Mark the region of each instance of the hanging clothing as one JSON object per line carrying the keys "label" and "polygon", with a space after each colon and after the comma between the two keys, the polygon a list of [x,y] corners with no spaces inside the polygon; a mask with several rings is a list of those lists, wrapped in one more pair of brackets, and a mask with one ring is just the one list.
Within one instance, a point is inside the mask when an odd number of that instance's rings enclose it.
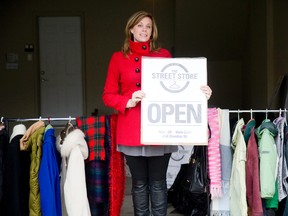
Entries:
{"label": "hanging clothing", "polygon": [[210,180],[210,188],[211,198],[212,200],[217,197],[221,197],[222,195],[222,187],[221,170],[221,166],[220,145],[220,125],[218,112],[217,108],[209,108],[208,111],[208,123],[212,132],[210,138],[208,142],[208,173]]}
{"label": "hanging clothing", "polygon": [[258,139],[258,148],[260,159],[260,181],[261,197],[266,199],[270,199],[274,196],[275,190],[275,184],[277,173],[278,158],[276,146],[275,141],[275,137],[278,132],[276,127],[269,119],[265,119],[261,124],[256,130],[256,132]]}
{"label": "hanging clothing", "polygon": [[222,188],[222,197],[218,197],[211,200],[211,216],[219,216],[217,215],[226,216],[230,216],[230,196],[229,192],[230,188],[230,181],[232,166],[232,153],[231,144],[230,127],[229,114],[229,110],[225,109],[219,109],[218,107],[218,111],[221,125],[220,126],[220,146],[221,166]]}
{"label": "hanging clothing", "polygon": [[39,181],[41,206],[41,211],[43,216],[61,216],[62,214],[61,206],[60,187],[60,174],[59,172],[60,156],[56,149],[56,139],[54,134],[55,132],[54,128],[49,124],[46,128],[44,136],[44,140],[42,146],[42,154],[38,177]]}
{"label": "hanging clothing", "polygon": [[76,125],[86,134],[86,138],[89,149],[89,156],[85,163],[85,171],[86,179],[87,193],[91,214],[93,216],[108,216],[109,214],[109,161],[110,157],[111,157],[109,149],[110,149],[110,143],[108,146],[105,138],[107,136],[109,128],[106,127],[106,116],[91,116],[89,117],[80,117],[76,118]]}
{"label": "hanging clothing", "polygon": [[284,132],[284,136],[283,134],[284,138],[284,156],[286,159],[286,163],[288,168],[288,127],[287,123],[285,123]]}
{"label": "hanging clothing", "polygon": [[[288,127],[285,121],[284,132],[284,156],[286,159],[287,167],[288,165]],[[283,213],[283,215],[288,215],[288,197],[286,197],[285,205]]]}
{"label": "hanging clothing", "polygon": [[256,122],[253,118],[246,125],[244,135],[250,134],[250,136],[246,136],[247,140],[247,148],[246,169],[246,183],[247,201],[248,205],[251,210],[251,215],[256,216],[262,216],[263,214],[262,202],[260,194],[260,184],[259,169],[259,165],[258,148],[256,139],[255,134],[255,128]]}
{"label": "hanging clothing", "polygon": [[8,133],[5,128],[2,128],[0,131],[0,203],[2,203],[3,191],[3,180],[5,169],[5,164],[7,148],[9,142],[9,138]]}
{"label": "hanging clothing", "polygon": [[276,209],[274,210],[278,209],[278,203],[279,205],[278,198],[278,182],[276,178],[274,185],[275,191],[275,192],[272,198],[268,199],[265,199],[265,205],[266,209]]}
{"label": "hanging clothing", "polygon": [[43,127],[45,127],[45,123],[42,121],[40,120],[36,122],[31,125],[28,129],[23,136],[20,141],[20,149],[22,150],[26,150],[27,148],[26,146],[29,139],[34,132]]}
{"label": "hanging clothing", "polygon": [[6,166],[5,162],[7,158],[7,149],[9,141],[9,138],[8,133],[6,130],[5,125],[0,122],[0,159],[0,213],[1,213],[3,205],[3,200],[4,180],[5,166]]}
{"label": "hanging clothing", "polygon": [[125,174],[124,161],[124,157],[122,153],[117,151],[116,148],[117,144],[116,143],[116,131],[118,115],[110,115],[106,117],[106,129],[107,133],[105,137],[105,142],[107,142],[107,146],[110,146],[109,150],[110,154],[109,161],[109,169],[110,167],[109,174],[109,216],[119,216],[120,214],[122,205],[124,200],[125,184]]}
{"label": "hanging clothing", "polygon": [[23,124],[18,124],[14,126],[13,129],[12,133],[11,134],[9,142],[11,143],[11,142],[14,138],[15,136],[20,135],[21,135],[21,139],[22,138],[26,131],[27,130],[25,125]]}
{"label": "hanging clothing", "polygon": [[[42,151],[43,136],[44,136],[45,127],[43,126],[38,127],[41,123],[37,122],[30,126],[23,136],[20,141],[20,146],[21,150],[30,152],[30,158],[31,162],[30,169],[30,183],[29,206],[29,215],[32,216],[40,216],[41,214],[40,199],[40,191],[39,187],[38,176]],[[29,133],[34,129],[37,127],[37,129],[33,133]],[[25,139],[25,142],[22,141]]]}
{"label": "hanging clothing", "polygon": [[10,142],[7,147],[7,151],[6,168],[4,179],[4,191],[3,198],[4,196],[3,214],[0,215],[19,216],[29,216],[29,197],[30,189],[29,185],[30,177],[30,162],[31,164],[30,156],[30,152],[26,151],[20,151],[20,140],[23,136],[26,131],[26,125],[20,124],[13,127],[12,135],[10,137]]}
{"label": "hanging clothing", "polygon": [[108,210],[109,206],[109,173],[108,158],[106,157],[106,161],[100,160],[86,161],[85,164],[85,172],[86,178],[87,194],[91,213],[92,216],[97,216],[99,215],[104,216],[108,216],[109,214]]}
{"label": "hanging clothing", "polygon": [[220,121],[221,125],[220,140],[221,160],[221,174],[222,180],[229,183],[231,177],[232,165],[232,157],[231,138],[229,115],[229,110],[225,110],[221,109],[220,116],[221,120]]}
{"label": "hanging clothing", "polygon": [[[63,158],[62,156],[60,170],[60,188],[61,200],[62,216],[68,216],[68,215],[65,203],[64,188],[64,184],[66,179],[67,167],[67,163],[66,158]],[[66,134],[67,131],[65,129],[65,136],[65,137],[62,138],[59,134],[56,139],[56,148],[57,150],[60,154],[61,156],[61,149],[63,145],[64,139],[62,139],[67,137],[66,136],[68,133]],[[61,135],[63,131],[62,129],[61,133]]]}
{"label": "hanging clothing", "polygon": [[278,196],[279,202],[283,200],[287,196],[288,182],[287,184],[288,172],[286,159],[284,155],[284,126],[286,119],[283,117],[278,117],[272,122],[276,125],[278,132],[278,133],[275,139],[277,150],[277,152],[279,160],[277,173],[278,185]]}
{"label": "hanging clothing", "polygon": [[105,160],[105,149],[104,145],[105,127],[105,116],[101,116],[97,117],[93,116],[88,116],[90,117],[77,117],[76,120],[76,124],[78,128],[82,130],[85,134],[86,136],[86,140],[89,147],[89,155],[88,159],[89,161],[98,160]]}
{"label": "hanging clothing", "polygon": [[246,144],[242,133],[242,129],[244,125],[244,121],[245,120],[241,119],[237,122],[232,138],[231,146],[234,151],[232,166],[232,170],[230,182],[230,200],[231,216],[247,216],[247,212],[246,187],[245,181],[246,175],[246,170],[245,172],[246,162]]}
{"label": "hanging clothing", "polygon": [[87,195],[86,181],[85,172],[85,165],[84,160],[88,158],[88,148],[87,144],[85,140],[85,134],[79,129],[75,129],[68,134],[64,140],[62,145],[61,150],[62,161],[66,161],[67,170],[65,179],[63,179],[64,183],[64,196],[66,209],[69,216],[90,216],[91,214],[88,200]]}

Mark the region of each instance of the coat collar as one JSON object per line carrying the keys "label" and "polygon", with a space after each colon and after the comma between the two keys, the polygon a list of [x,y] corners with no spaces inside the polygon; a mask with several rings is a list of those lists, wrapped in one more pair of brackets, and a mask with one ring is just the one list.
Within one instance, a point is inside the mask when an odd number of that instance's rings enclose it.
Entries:
{"label": "coat collar", "polygon": [[84,160],[88,158],[88,148],[87,143],[85,139],[85,134],[79,129],[75,129],[67,135],[63,143],[61,147],[60,145],[61,152],[61,156],[64,157],[69,157],[71,152],[75,147],[79,147],[80,150],[82,154]]}
{"label": "coat collar", "polygon": [[130,48],[132,53],[143,55],[149,54],[150,50],[150,41],[144,42],[135,42],[131,40],[130,41]]}

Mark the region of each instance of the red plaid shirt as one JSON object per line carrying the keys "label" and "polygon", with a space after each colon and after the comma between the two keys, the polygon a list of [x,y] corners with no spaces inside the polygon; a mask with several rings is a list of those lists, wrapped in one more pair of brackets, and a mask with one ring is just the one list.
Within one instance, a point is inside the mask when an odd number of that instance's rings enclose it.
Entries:
{"label": "red plaid shirt", "polygon": [[77,127],[83,131],[85,133],[86,137],[85,136],[88,145],[89,151],[89,156],[87,160],[91,161],[96,160],[105,160],[105,149],[104,145],[105,127],[105,115],[97,117],[92,116],[86,117],[77,117],[76,119],[76,123]]}

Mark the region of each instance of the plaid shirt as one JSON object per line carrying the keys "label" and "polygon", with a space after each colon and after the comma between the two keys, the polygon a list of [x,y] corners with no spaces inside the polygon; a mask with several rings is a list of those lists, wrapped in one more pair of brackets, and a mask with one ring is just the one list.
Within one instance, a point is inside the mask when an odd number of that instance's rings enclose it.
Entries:
{"label": "plaid shirt", "polygon": [[105,127],[105,115],[97,117],[92,116],[86,117],[77,117],[76,119],[76,123],[77,127],[83,131],[86,136],[86,140],[88,145],[89,151],[89,156],[87,160],[89,161],[98,160],[105,160],[105,149],[104,145]]}

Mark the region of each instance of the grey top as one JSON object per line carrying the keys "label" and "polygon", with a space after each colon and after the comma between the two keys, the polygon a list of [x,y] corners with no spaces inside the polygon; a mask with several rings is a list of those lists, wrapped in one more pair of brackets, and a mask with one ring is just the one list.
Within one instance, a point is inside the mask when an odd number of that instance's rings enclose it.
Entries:
{"label": "grey top", "polygon": [[172,153],[178,151],[178,146],[176,145],[161,145],[153,146],[155,145],[139,146],[131,146],[117,145],[117,151],[124,153],[125,155],[134,156],[159,156],[163,155],[167,153]]}

